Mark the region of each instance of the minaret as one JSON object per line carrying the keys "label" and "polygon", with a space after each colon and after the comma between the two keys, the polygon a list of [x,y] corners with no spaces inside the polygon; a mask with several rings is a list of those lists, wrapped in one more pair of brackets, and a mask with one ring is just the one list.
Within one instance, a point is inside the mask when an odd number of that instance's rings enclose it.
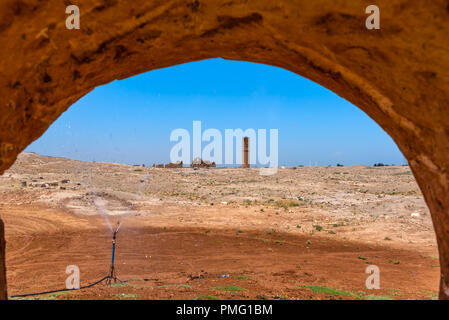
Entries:
{"label": "minaret", "polygon": [[248,137],[244,137],[242,146],[243,150],[242,155],[243,159],[242,164],[242,168],[250,168],[249,159],[249,139]]}

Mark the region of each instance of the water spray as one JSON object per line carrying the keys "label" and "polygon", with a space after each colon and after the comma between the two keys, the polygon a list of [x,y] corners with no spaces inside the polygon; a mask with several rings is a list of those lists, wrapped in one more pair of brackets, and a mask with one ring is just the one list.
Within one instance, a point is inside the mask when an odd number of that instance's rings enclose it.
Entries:
{"label": "water spray", "polygon": [[[122,223],[118,221],[114,230],[109,220],[108,215],[103,205],[100,200],[100,196],[99,198],[94,190],[91,195],[94,197],[94,204],[98,211],[106,222],[109,228],[112,232],[112,248],[111,263],[110,267],[109,274],[98,280],[93,283],[78,288],[68,289],[66,288],[41,292],[24,294],[14,295],[9,298],[17,298],[24,297],[41,295],[74,290],[78,290],[90,288],[99,284],[106,280],[106,285],[110,285],[118,282],[123,283],[127,280],[120,280],[117,276],[115,268],[115,253],[117,242],[117,235]],[[138,191],[139,194],[141,195],[150,177],[148,172],[143,182]],[[92,183],[92,172],[90,172],[89,176],[88,174],[89,179],[86,183],[89,187]]]}
{"label": "water spray", "polygon": [[95,282],[88,285],[77,288],[67,289],[67,288],[48,291],[43,292],[23,294],[11,296],[10,298],[16,298],[48,294],[67,291],[84,289],[92,287],[105,281],[107,285],[110,285],[118,282],[123,283],[127,281],[121,280],[117,277],[114,264],[115,260],[115,253],[117,238],[117,234],[121,226],[121,222],[119,221],[116,226],[117,227],[111,231],[113,231],[112,240],[112,253],[110,271],[108,275]]}

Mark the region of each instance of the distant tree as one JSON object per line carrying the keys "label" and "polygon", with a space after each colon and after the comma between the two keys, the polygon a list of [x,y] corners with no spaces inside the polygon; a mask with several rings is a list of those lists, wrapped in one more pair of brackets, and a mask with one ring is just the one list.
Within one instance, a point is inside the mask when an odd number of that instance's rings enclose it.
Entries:
{"label": "distant tree", "polygon": [[339,163],[338,162],[336,166],[339,167],[343,167],[345,166]]}

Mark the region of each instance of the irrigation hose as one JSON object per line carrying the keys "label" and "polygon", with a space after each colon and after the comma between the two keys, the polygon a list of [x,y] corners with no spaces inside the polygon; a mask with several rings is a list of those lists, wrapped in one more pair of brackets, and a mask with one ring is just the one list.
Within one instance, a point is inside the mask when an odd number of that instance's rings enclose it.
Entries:
{"label": "irrigation hose", "polygon": [[80,290],[92,287],[102,282],[107,279],[112,279],[122,281],[118,279],[117,279],[114,274],[114,262],[115,254],[116,236],[121,225],[121,223],[119,222],[116,229],[113,232],[113,240],[112,253],[111,272],[110,274],[97,281],[93,283],[79,288],[65,289],[60,289],[54,290],[35,293],[24,294],[11,296],[8,298],[16,298],[32,296],[48,294],[66,291]]}
{"label": "irrigation hose", "polygon": [[32,296],[48,294],[60,292],[67,291],[79,290],[89,288],[94,286],[100,283],[109,278],[109,276],[106,276],[101,279],[93,283],[79,288],[67,289],[61,289],[49,291],[42,292],[36,293],[23,294],[19,295],[10,296],[10,298],[15,298]]}

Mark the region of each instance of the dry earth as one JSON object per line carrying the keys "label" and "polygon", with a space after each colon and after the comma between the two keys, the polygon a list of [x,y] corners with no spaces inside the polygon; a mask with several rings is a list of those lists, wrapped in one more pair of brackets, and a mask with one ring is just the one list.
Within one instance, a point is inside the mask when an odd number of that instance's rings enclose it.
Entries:
{"label": "dry earth", "polygon": [[[117,268],[120,278],[130,281],[110,287],[103,284],[88,289],[61,294],[43,295],[38,299],[185,299],[216,297],[223,299],[351,299],[355,298],[430,299],[435,297],[438,290],[439,270],[438,254],[430,215],[409,166],[369,167],[365,166],[280,168],[276,175],[262,177],[257,169],[222,168],[214,169],[161,169],[106,163],[91,163],[22,153],[14,165],[0,177],[0,216],[5,221],[7,244],[8,287],[10,295],[57,289],[65,286],[66,265],[79,265],[81,272],[81,285],[92,283],[107,274],[109,266],[111,233],[107,225],[123,222],[118,237]],[[381,290],[367,290],[365,268],[373,263],[381,270]]]}

